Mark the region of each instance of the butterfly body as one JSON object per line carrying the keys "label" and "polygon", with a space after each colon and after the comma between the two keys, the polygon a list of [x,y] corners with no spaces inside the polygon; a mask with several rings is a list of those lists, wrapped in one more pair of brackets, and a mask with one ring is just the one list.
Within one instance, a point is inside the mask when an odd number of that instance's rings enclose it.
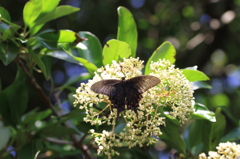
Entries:
{"label": "butterfly body", "polygon": [[116,108],[118,113],[116,118],[118,118],[120,113],[125,110],[125,108],[133,110],[137,115],[137,109],[139,106],[139,102],[142,98],[142,93],[155,86],[160,83],[160,80],[156,77],[148,75],[142,75],[144,76],[139,76],[126,80],[123,76],[122,80],[112,79],[107,79],[99,81],[95,83],[91,86],[91,90],[92,90],[96,93],[107,95],[112,104],[113,108]]}

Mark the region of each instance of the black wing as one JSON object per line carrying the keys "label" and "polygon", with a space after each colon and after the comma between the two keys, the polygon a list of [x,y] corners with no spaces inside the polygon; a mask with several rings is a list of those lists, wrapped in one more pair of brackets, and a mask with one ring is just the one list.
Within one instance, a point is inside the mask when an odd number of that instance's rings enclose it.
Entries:
{"label": "black wing", "polygon": [[160,81],[157,77],[149,75],[141,75],[143,76],[139,76],[126,80],[126,85],[130,85],[136,89],[140,94],[155,86],[160,83]]}
{"label": "black wing", "polygon": [[104,94],[105,95],[109,96],[113,96],[114,93],[116,93],[116,87],[115,85],[121,82],[121,80],[111,79],[105,79],[107,80],[102,80],[95,83],[91,86],[91,90],[95,92],[96,93]]}

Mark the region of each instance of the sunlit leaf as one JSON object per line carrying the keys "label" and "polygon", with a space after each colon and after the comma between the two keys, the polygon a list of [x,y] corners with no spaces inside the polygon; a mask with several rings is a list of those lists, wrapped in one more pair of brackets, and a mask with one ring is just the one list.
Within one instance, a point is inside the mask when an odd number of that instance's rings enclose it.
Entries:
{"label": "sunlit leaf", "polygon": [[34,25],[32,27],[31,31],[31,35],[33,35],[37,33],[41,28],[44,24],[50,21],[66,15],[68,15],[75,12],[80,10],[81,9],[77,8],[71,6],[65,5],[61,5],[63,6],[58,6],[57,8],[50,12],[46,14],[42,17],[38,19]]}
{"label": "sunlit leaf", "polygon": [[42,7],[43,3],[42,5],[43,0],[31,0],[27,2],[24,7],[23,13],[23,17],[25,25],[28,26],[32,24],[38,17],[41,13],[42,11]]}
{"label": "sunlit leaf", "polygon": [[129,10],[124,7],[120,6],[122,7],[118,7],[118,29],[117,38],[118,40],[126,42],[131,48],[132,53],[131,55],[132,57],[136,57],[136,53],[138,37],[136,24],[134,19],[133,16]]}
{"label": "sunlit leaf", "polygon": [[[95,58],[97,57],[101,57],[102,55],[102,46],[98,38],[93,34],[89,32],[83,32],[83,31],[78,33],[82,38],[86,38],[86,40],[82,42],[77,45],[78,51],[81,55],[82,58],[84,58],[94,64],[98,67],[100,67],[104,64],[102,64],[102,59],[100,58]],[[82,45],[84,45],[84,48],[81,48]]]}
{"label": "sunlit leaf", "polygon": [[112,39],[113,40],[109,40],[105,45],[103,49],[102,57],[103,59],[103,63],[104,65],[111,64],[113,60],[118,61],[124,58],[127,58],[131,56],[131,50],[130,46],[126,43],[121,41]]}
{"label": "sunlit leaf", "polygon": [[181,70],[186,77],[190,82],[201,81],[205,81],[210,79],[202,72],[198,70],[188,69],[181,69]]}
{"label": "sunlit leaf", "polygon": [[149,59],[146,65],[145,69],[145,73],[146,75],[150,73],[150,66],[152,60],[152,62],[156,62],[160,59],[165,59],[170,61],[172,65],[174,62],[175,64],[175,59],[176,51],[173,45],[169,42],[165,42],[159,46],[153,53],[151,57]]}
{"label": "sunlit leaf", "polygon": [[202,104],[198,103],[196,103],[195,106],[195,110],[193,114],[192,113],[192,118],[197,119],[204,119],[208,120],[212,122],[216,122],[215,113],[211,111],[209,111],[207,107]]}

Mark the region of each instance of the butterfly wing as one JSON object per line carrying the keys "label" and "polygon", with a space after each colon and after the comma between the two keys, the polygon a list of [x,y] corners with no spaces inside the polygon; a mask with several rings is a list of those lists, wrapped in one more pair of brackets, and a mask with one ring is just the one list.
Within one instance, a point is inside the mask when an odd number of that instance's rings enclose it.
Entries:
{"label": "butterfly wing", "polygon": [[160,81],[157,77],[149,75],[141,75],[143,76],[139,76],[126,80],[126,85],[131,85],[133,87],[141,94],[151,88],[155,86],[160,83]]}
{"label": "butterfly wing", "polygon": [[91,90],[95,92],[96,93],[98,93],[106,95],[110,97],[110,96],[114,96],[115,93],[116,95],[116,85],[121,82],[120,80],[112,79],[104,79],[106,80],[102,80],[95,83],[91,86]]}

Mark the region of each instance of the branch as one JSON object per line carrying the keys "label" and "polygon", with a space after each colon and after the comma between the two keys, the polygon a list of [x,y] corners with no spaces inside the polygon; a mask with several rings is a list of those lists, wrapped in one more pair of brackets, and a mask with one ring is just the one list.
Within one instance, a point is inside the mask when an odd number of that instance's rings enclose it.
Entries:
{"label": "branch", "polygon": [[[16,58],[16,61],[26,74],[29,79],[30,79],[32,84],[36,90],[37,92],[43,100],[52,111],[55,116],[60,117],[60,116],[56,110],[54,108],[48,97],[49,96],[46,96],[44,92],[37,82],[36,81],[35,77],[31,74],[30,73],[27,69],[22,61],[18,58]],[[86,157],[86,158],[90,159],[94,159],[93,158],[89,149],[86,145],[82,145],[78,140],[76,135],[70,135],[70,136],[73,141],[73,145],[77,148],[81,150]],[[70,126],[66,123],[63,124],[67,127],[69,127]]]}

